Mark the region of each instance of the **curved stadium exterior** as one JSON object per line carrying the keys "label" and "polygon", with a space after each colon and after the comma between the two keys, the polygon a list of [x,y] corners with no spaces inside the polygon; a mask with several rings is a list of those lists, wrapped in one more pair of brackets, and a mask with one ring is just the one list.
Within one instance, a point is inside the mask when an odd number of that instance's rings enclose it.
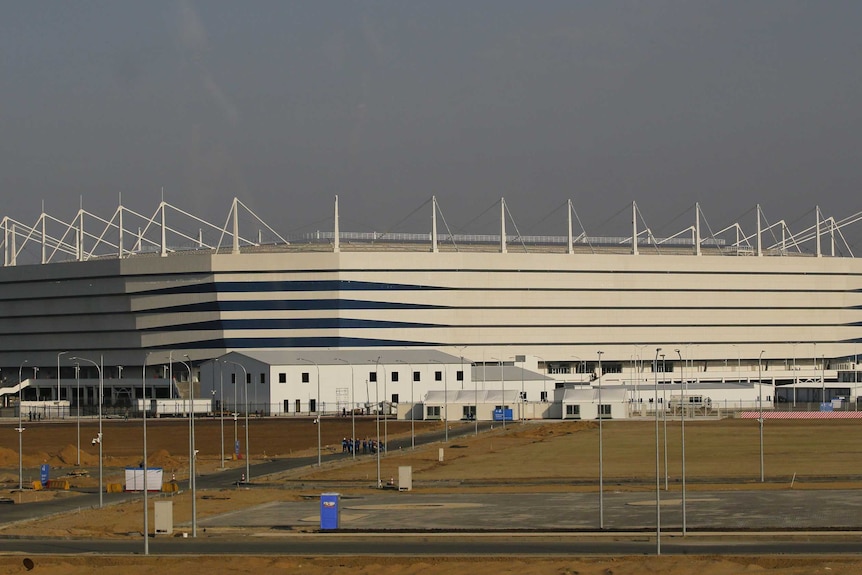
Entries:
{"label": "curved stadium exterior", "polygon": [[[495,236],[468,242],[390,241],[375,235],[370,241],[337,232],[337,208],[335,231],[302,241],[242,242],[236,221],[241,203],[233,202],[234,227],[219,232],[236,239],[230,249],[200,241],[184,250],[167,246],[164,202],[148,222],[162,225],[161,239],[144,241],[144,235],[127,232],[125,249],[121,223],[105,228],[121,238],[108,245],[104,236],[88,235],[74,221],[67,225],[78,240],[45,234],[33,239],[39,228],[4,219],[6,265],[0,271],[0,364],[4,376],[21,369],[22,362],[48,370],[66,353],[61,377],[69,377],[69,356],[103,356],[105,366],[142,366],[146,352],[189,356],[196,364],[231,351],[286,349],[434,349],[469,358],[474,363],[520,360],[562,381],[594,370],[599,350],[610,383],[650,364],[661,347],[668,361],[680,360],[706,380],[744,379],[755,370],[771,370],[779,384],[801,377],[839,379],[841,369],[853,369],[862,329],[862,265],[857,258],[821,255],[819,225],[816,252],[789,254],[788,246],[745,249],[739,241],[729,247],[717,240],[667,243],[643,236],[636,245],[571,236],[514,245]],[[41,263],[20,263],[26,250],[41,245]],[[109,252],[86,251],[87,238]],[[71,253],[70,261],[52,261],[50,254]]]}

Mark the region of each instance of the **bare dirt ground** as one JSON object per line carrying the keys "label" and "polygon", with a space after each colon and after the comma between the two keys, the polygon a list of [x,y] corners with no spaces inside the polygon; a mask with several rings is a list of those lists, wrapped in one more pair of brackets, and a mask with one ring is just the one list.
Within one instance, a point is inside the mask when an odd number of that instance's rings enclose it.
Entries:
{"label": "bare dirt ground", "polygon": [[[704,575],[730,575],[766,571],[785,575],[862,573],[862,559],[855,557],[674,557],[562,558],[425,559],[362,557],[339,558],[255,557],[144,558],[140,557],[41,557],[31,558],[41,570],[70,575],[99,569],[107,573],[185,575],[191,568],[240,573],[269,570],[309,573],[394,574],[409,573],[435,575],[444,573],[595,574],[663,573],[673,575],[697,571]],[[397,466],[413,465],[414,488],[423,492],[470,490],[478,492],[596,490],[598,429],[595,422],[519,423],[478,436],[453,439],[448,445],[436,444],[413,451],[390,452],[382,460],[382,474],[397,476]],[[862,487],[858,466],[862,452],[862,426],[850,421],[769,421],[763,433],[767,483],[759,483],[759,431],[756,421],[725,420],[686,423],[687,482],[689,489],[821,489]],[[198,492],[197,514],[204,517],[270,501],[286,501],[319,492],[316,482],[338,482],[341,492],[368,490],[377,468],[373,457],[361,457],[356,464],[346,455],[342,461],[266,479],[277,487]],[[652,421],[606,422],[603,427],[604,481],[616,489],[647,490],[654,486],[655,427]],[[0,535],[96,537],[140,537],[141,503],[135,502],[14,525],[0,531]],[[251,463],[270,458],[316,454],[317,430],[310,420],[251,420],[250,425]],[[75,466],[75,423],[28,425],[24,437],[24,461],[28,478],[36,479],[40,463],[51,463],[55,476],[83,471]],[[188,457],[188,421],[160,420],[148,423],[148,461],[184,478]],[[104,426],[105,465],[118,479],[124,465],[139,465],[142,444],[141,421],[107,421]],[[17,434],[10,425],[0,427],[0,482],[8,487],[0,496],[15,497],[18,475]],[[196,443],[201,452],[203,472],[214,471],[220,464],[219,420],[197,420]],[[350,434],[350,419],[323,420],[322,434],[328,451],[341,452],[341,438]],[[681,441],[680,422],[668,422],[667,446],[671,483],[679,478]],[[188,493],[179,493],[174,496],[174,524],[191,521],[191,505]],[[97,465],[97,450],[88,443],[96,428],[89,422],[81,430],[86,439],[81,466]],[[21,555],[0,557],[0,575],[26,571]],[[357,420],[357,437],[373,436],[376,432],[374,420]],[[410,422],[388,422],[389,436],[409,434]],[[226,451],[232,452],[233,420],[225,423]],[[25,498],[69,496],[61,492],[29,492]],[[73,478],[75,485],[93,485],[93,476]],[[417,432],[440,426],[417,423]],[[445,450],[444,462],[438,461],[438,447]],[[244,465],[244,461],[228,461],[225,465]],[[245,434],[240,421],[237,435]]]}

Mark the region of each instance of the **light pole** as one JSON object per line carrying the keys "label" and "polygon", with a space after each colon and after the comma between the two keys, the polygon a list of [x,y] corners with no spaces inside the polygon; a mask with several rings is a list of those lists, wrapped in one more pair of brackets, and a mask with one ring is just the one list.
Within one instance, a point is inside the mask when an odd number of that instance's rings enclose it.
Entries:
{"label": "light pole", "polygon": [[147,473],[148,468],[147,449],[147,425],[146,416],[148,407],[146,393],[146,368],[147,360],[150,354],[147,353],[144,358],[142,369],[142,393],[143,407],[142,411],[143,425],[143,489],[143,524],[144,554],[149,555],[148,530],[148,496]]}
{"label": "light pole", "polygon": [[763,410],[762,387],[762,356],[765,350],[761,350],[758,361],[758,379],[759,397],[758,401],[759,405],[759,423],[760,445],[760,478],[761,482],[764,482],[764,455],[763,432]]}
{"label": "light pole", "polygon": [[[431,362],[440,364],[443,373],[444,389],[444,418],[445,422],[444,433],[444,442],[448,443],[449,439],[448,429],[449,431],[448,420],[448,391],[446,369],[445,365],[440,360],[430,359]],[[505,419],[505,405],[504,406],[504,421]]]}
{"label": "light pole", "polygon": [[[65,354],[69,353],[69,351],[62,351],[57,353],[57,399],[58,403],[61,399],[60,395],[61,389],[60,366],[60,357]],[[58,417],[59,415],[59,403],[58,404]]]}
{"label": "light pole", "polygon": [[19,434],[19,492],[23,490],[23,433],[24,429],[22,421],[22,402],[23,398],[22,391],[22,372],[23,366],[29,362],[29,360],[24,360],[19,367],[19,386],[18,411],[18,426],[16,430]]}
{"label": "light pole", "polygon": [[[72,360],[79,361],[84,361],[93,364],[97,369],[99,377],[98,412],[98,427],[99,429],[96,441],[99,447],[99,507],[103,508],[103,446],[102,417],[103,388],[104,384],[103,379],[103,370],[101,365],[90,359],[79,357],[73,357]],[[100,356],[100,362],[103,362],[103,356]]]}
{"label": "light pole", "polygon": [[322,461],[322,452],[321,429],[322,424],[321,409],[320,384],[320,374],[319,365],[314,361],[302,358],[298,358],[299,361],[307,362],[314,365],[316,367],[317,379],[317,396],[315,408],[317,416],[318,455],[318,467],[321,467]]}
{"label": "light pole", "polygon": [[679,357],[681,366],[681,391],[682,395],[681,404],[682,408],[681,413],[681,451],[682,473],[681,479],[682,499],[682,532],[684,537],[686,534],[686,484],[685,455],[685,411],[687,406],[686,399],[687,383],[684,378],[684,363],[679,349],[675,350]]}
{"label": "light pole", "polygon": [[662,348],[656,348],[656,353],[653,365],[654,377],[654,392],[655,414],[655,455],[656,491],[656,554],[661,555],[661,524],[660,501],[660,479],[659,436],[658,399],[658,390],[657,373],[658,355]]}
{"label": "light pole", "polygon": [[219,380],[220,384],[219,401],[220,423],[220,434],[221,456],[221,468],[225,469],[224,438],[224,406],[223,383],[223,372],[222,363],[217,359],[213,360],[219,366]]}
{"label": "light pole", "polygon": [[[248,395],[248,391],[247,387],[248,383],[248,375],[245,367],[240,363],[229,361],[224,361],[224,363],[228,363],[241,368],[244,374],[245,398],[245,425],[246,465],[245,482],[250,482],[250,476],[249,453],[250,453],[249,444]],[[235,427],[235,445],[237,440],[236,431],[236,415],[234,415]]]}
{"label": "light pole", "polygon": [[77,454],[76,465],[80,468],[80,454],[81,450],[80,443],[80,414],[81,410],[80,399],[80,364],[76,362],[75,365],[76,387],[76,424],[77,446]]}
{"label": "light pole", "polygon": [[[344,362],[350,367],[351,373],[351,421],[352,425],[351,440],[352,444],[350,450],[353,459],[356,459],[356,450],[355,411],[355,407],[354,368],[352,364],[347,360],[339,358],[333,358],[337,361]],[[319,422],[318,427],[319,429]]]}
{"label": "light pole", "polygon": [[194,422],[194,388],[192,379],[191,364],[191,360],[188,354],[183,355],[188,361],[188,363],[178,360],[181,363],[187,368],[189,382],[189,468],[190,472],[189,481],[189,486],[191,490],[192,500],[192,537],[196,537],[196,529],[197,525],[196,518],[196,458]]}
{"label": "light pole", "polygon": [[378,489],[382,489],[381,472],[380,447],[380,419],[379,417],[381,408],[380,404],[379,389],[379,365],[381,357],[379,355],[375,362],[375,370],[376,410],[375,408],[376,422],[377,448],[376,453],[377,479],[377,485]]}
{"label": "light pole", "polygon": [[410,379],[411,387],[411,449],[415,449],[415,437],[414,414],[415,403],[414,402],[414,379],[413,375],[412,364],[396,358],[396,362],[401,363],[407,365],[409,370],[408,374]]}
{"label": "light pole", "polygon": [[600,529],[604,529],[603,514],[603,444],[602,425],[603,415],[602,411],[603,407],[602,402],[602,366],[601,362],[603,351],[598,351],[598,411],[597,413],[599,421],[599,474],[600,496],[599,501],[600,523]]}
{"label": "light pole", "polygon": [[820,359],[820,403],[826,403],[826,356],[821,354]]}
{"label": "light pole", "polygon": [[668,454],[667,431],[667,404],[666,395],[665,376],[666,371],[665,354],[661,354],[662,376],[663,385],[662,390],[662,409],[663,431],[664,455],[663,453],[664,463],[665,491],[669,491],[668,472]]}

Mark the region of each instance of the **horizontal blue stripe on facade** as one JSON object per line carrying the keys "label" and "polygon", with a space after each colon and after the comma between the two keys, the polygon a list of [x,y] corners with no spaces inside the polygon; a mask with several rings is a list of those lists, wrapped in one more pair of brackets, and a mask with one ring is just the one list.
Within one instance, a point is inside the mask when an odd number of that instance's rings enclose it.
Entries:
{"label": "horizontal blue stripe on facade", "polygon": [[445,306],[422,304],[336,299],[304,299],[302,300],[252,300],[204,302],[174,306],[159,307],[143,310],[138,313],[163,313],[208,312],[217,311],[226,312],[257,311],[289,311],[362,310],[392,310],[449,309]]}
{"label": "horizontal blue stripe on facade", "polygon": [[438,327],[437,325],[425,323],[372,320],[345,318],[266,318],[262,319],[226,319],[177,324],[169,326],[153,328],[148,328],[141,331],[154,331],[165,332],[211,330],[234,330],[311,329],[323,329],[378,328],[386,329],[391,328],[419,328]]}
{"label": "horizontal blue stripe on facade", "polygon": [[407,291],[451,289],[439,287],[381,282],[374,282],[343,280],[300,280],[294,281],[275,280],[271,281],[249,281],[245,282],[225,281],[218,281],[184,285],[138,292],[144,294],[180,294],[225,293],[273,292],[340,291]]}
{"label": "horizontal blue stripe on facade", "polygon": [[267,348],[328,348],[351,347],[425,347],[442,345],[439,342],[376,339],[370,338],[335,337],[295,337],[273,338],[226,338],[194,341],[161,346],[148,347],[147,349],[244,349]]}

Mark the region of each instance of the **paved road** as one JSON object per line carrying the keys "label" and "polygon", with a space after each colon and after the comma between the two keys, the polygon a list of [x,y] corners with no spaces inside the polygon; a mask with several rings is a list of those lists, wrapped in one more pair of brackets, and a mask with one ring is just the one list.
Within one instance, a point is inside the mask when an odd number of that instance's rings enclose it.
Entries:
{"label": "paved road", "polygon": [[[98,507],[99,497],[97,489],[93,489],[79,496],[20,505],[0,505],[0,524],[5,524],[63,513]],[[255,478],[318,464],[316,455],[311,457],[281,459],[250,465],[250,485],[255,485]],[[225,488],[237,485],[245,471],[245,466],[232,469],[227,469],[198,477],[196,485],[201,489],[212,489]],[[103,493],[103,505],[110,505],[136,498],[141,498],[141,494],[125,493]],[[442,441],[446,431],[435,431],[415,436],[416,446]],[[475,424],[455,425],[449,432],[449,439],[475,434]],[[410,447],[411,437],[390,440],[390,451]],[[323,455],[322,462],[343,461],[344,455],[340,453]],[[479,432],[487,430],[491,425],[486,422],[479,422]]]}

